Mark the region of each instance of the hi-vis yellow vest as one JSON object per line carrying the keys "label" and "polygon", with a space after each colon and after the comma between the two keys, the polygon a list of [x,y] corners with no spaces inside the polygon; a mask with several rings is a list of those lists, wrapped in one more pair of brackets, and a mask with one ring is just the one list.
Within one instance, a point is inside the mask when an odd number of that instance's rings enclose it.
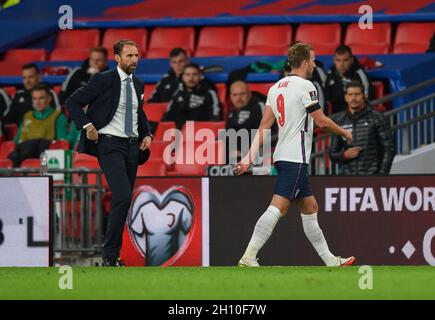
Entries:
{"label": "hi-vis yellow vest", "polygon": [[20,143],[28,140],[39,139],[54,140],[56,136],[56,120],[60,114],[60,110],[54,110],[47,118],[39,120],[35,118],[32,111],[26,112],[23,119],[20,139]]}

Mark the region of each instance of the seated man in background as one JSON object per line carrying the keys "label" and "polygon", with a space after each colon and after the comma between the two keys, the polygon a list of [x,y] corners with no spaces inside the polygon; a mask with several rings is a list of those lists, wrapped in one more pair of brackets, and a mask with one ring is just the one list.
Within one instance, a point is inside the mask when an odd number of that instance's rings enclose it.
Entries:
{"label": "seated man in background", "polygon": [[107,64],[108,62],[108,52],[106,48],[99,46],[91,48],[89,58],[84,61],[81,66],[74,69],[68,76],[62,86],[62,90],[60,94],[60,99],[62,104],[64,104],[67,98],[75,91],[83,86],[89,81],[90,77],[96,73],[105,71],[109,69]]}
{"label": "seated man in background", "polygon": [[389,174],[394,156],[394,149],[390,127],[383,115],[366,105],[366,101],[364,93],[364,88],[359,81],[351,81],[346,88],[345,100],[348,106],[347,110],[339,113],[332,116],[333,120],[342,128],[352,130],[353,139],[353,143],[350,145],[339,136],[333,136],[329,152],[330,157],[333,162],[341,164],[343,168],[343,174],[350,175]]}
{"label": "seated man in background", "polygon": [[168,110],[163,117],[162,121],[174,121],[178,129],[182,128],[185,122],[190,120],[195,121],[216,121],[220,119],[221,115],[220,105],[216,91],[212,90],[207,82],[201,79],[202,78],[200,69],[198,65],[190,62],[183,71],[182,78],[182,84],[179,89],[175,94],[168,106]]}
{"label": "seated man in background", "polygon": [[67,118],[60,110],[56,110],[50,107],[51,99],[50,90],[46,85],[38,84],[32,90],[33,111],[29,111],[25,113],[22,124],[19,126],[17,135],[15,139],[17,145],[14,151],[8,157],[13,163],[13,167],[19,167],[24,160],[30,158],[38,158],[43,151],[47,149],[52,141],[56,139],[67,139]]}
{"label": "seated man in background", "polygon": [[325,92],[326,100],[330,102],[332,106],[332,113],[336,113],[345,110],[347,106],[344,98],[346,85],[353,80],[357,80],[361,82],[364,90],[363,93],[366,99],[369,99],[370,95],[370,82],[363,68],[356,58],[353,56],[351,48],[345,45],[340,45],[335,51],[334,60],[334,64],[328,73],[325,86]]}
{"label": "seated man in background", "polygon": [[[251,130],[258,129],[263,115],[263,110],[267,97],[257,92],[251,92],[247,84],[243,81],[236,81],[231,84],[230,89],[230,98],[233,109],[229,116],[226,127],[228,129],[233,129],[237,131],[244,129],[248,130],[249,138],[251,137]],[[238,140],[237,150],[228,150],[229,159],[235,159],[239,160],[241,156],[241,147]],[[251,140],[249,144],[250,146]]]}
{"label": "seated man in background", "polygon": [[[25,113],[33,110],[32,103],[32,97],[31,92],[34,87],[41,83],[41,74],[39,69],[37,65],[33,64],[27,64],[22,66],[23,89],[18,89],[10,105],[9,109],[5,112],[4,116],[4,120],[5,124],[15,124],[20,125],[23,119]],[[51,99],[50,106],[54,109],[60,110],[60,105],[56,93],[52,90],[48,88]]]}
{"label": "seated man in background", "polygon": [[170,101],[182,82],[181,77],[184,69],[189,62],[186,51],[181,48],[174,48],[170,53],[169,57],[170,69],[157,84],[155,89],[148,100],[148,102],[168,102]]}

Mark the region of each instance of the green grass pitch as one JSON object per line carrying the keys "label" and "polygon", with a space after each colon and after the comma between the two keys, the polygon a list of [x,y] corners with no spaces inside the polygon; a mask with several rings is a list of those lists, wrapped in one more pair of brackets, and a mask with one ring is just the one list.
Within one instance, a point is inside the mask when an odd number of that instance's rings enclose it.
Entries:
{"label": "green grass pitch", "polygon": [[435,267],[391,267],[383,266],[373,267],[373,289],[361,290],[359,286],[360,278],[365,275],[359,273],[359,266],[343,268],[307,267],[267,267],[251,268],[229,267],[168,267],[164,268],[154,267],[107,268],[91,267],[73,268],[73,290],[59,290],[59,280],[62,275],[58,273],[59,268],[0,268],[0,299],[158,299],[167,300],[212,299],[245,300],[276,299],[280,300],[301,299],[435,299]]}

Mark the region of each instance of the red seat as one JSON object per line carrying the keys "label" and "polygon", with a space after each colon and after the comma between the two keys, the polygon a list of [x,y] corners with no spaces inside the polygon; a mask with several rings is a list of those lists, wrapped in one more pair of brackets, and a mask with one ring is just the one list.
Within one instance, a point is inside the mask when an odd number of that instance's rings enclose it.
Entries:
{"label": "red seat", "polygon": [[171,143],[167,141],[154,140],[151,144],[150,149],[150,158],[151,160],[155,160],[159,159],[161,162],[162,160],[166,163],[168,163],[170,159],[165,160],[164,155],[165,157],[165,151],[166,147]]}
{"label": "red seat", "polygon": [[129,29],[107,29],[103,37],[102,46],[108,50],[109,54],[109,59],[114,59],[113,48],[113,44],[121,39],[129,39],[134,41],[138,46],[141,56],[145,56],[148,36],[147,30],[144,28],[133,28]]}
{"label": "red seat", "polygon": [[268,95],[268,92],[270,88],[274,83],[248,83],[248,84],[250,91],[255,91],[260,93],[266,96]]}
{"label": "red seat", "polygon": [[18,130],[18,126],[15,124],[6,124],[4,127],[4,133],[7,140],[12,140],[16,137]]}
{"label": "red seat", "polygon": [[389,51],[391,43],[391,27],[390,23],[373,23],[373,29],[360,29],[359,24],[357,23],[350,24],[347,28],[344,44],[350,46],[354,54],[387,54]]}
{"label": "red seat", "polygon": [[[176,157],[179,163],[175,163],[173,167],[174,170],[167,172],[168,176],[206,176],[206,167],[212,165],[223,164],[225,157],[223,145],[222,141],[212,141],[198,142],[196,141],[193,145],[194,149],[192,150],[186,148],[187,143],[183,144],[182,154],[177,154]],[[188,159],[192,159],[194,163],[193,164],[187,163]],[[177,152],[181,152],[181,144],[177,151]]]}
{"label": "red seat", "polygon": [[231,27],[204,27],[201,31],[199,38],[198,45],[194,56],[227,56],[240,55],[243,48],[243,28],[240,26],[235,26]]}
{"label": "red seat", "polygon": [[167,111],[168,103],[148,103],[144,104],[144,110],[146,114],[149,121],[156,122],[160,122],[165,112]]}
{"label": "red seat", "polygon": [[287,55],[288,46],[292,39],[292,27],[289,25],[258,25],[250,28],[248,32],[247,40],[244,55],[248,56],[257,55]]}
{"label": "red seat", "polygon": [[341,28],[340,24],[336,23],[329,24],[301,24],[298,28],[296,32],[296,36],[295,40],[307,43],[313,46],[316,54],[334,54],[336,48],[340,45],[341,41]]}
{"label": "red seat", "polygon": [[66,49],[73,50],[73,48],[89,51],[90,48],[99,44],[99,29],[76,29],[74,30],[63,30],[58,32],[56,39],[55,45],[54,49]]}
{"label": "red seat", "polygon": [[51,52],[50,57],[50,61],[81,61],[87,59],[89,56],[89,50],[66,49],[65,49],[55,49]]}
{"label": "red seat", "polygon": [[433,35],[435,31],[435,23],[401,23],[397,28],[395,40],[393,48],[393,53],[424,53],[429,47],[430,40]]}
{"label": "red seat", "polygon": [[227,91],[226,84],[224,83],[217,83],[215,84],[217,92],[217,93],[219,100],[222,104],[223,119],[226,120],[228,116],[228,110],[227,95]]}
{"label": "red seat", "polygon": [[175,122],[170,121],[168,122],[159,122],[154,137],[155,142],[157,140],[163,141],[164,134],[166,130],[172,129],[176,129],[176,127]]}
{"label": "red seat", "polygon": [[144,96],[143,98],[144,102],[148,101],[148,100],[155,89],[156,88],[156,84],[145,84],[144,89]]}
{"label": "red seat", "polygon": [[0,159],[7,159],[8,155],[14,150],[16,145],[15,142],[11,141],[4,141],[0,146]]}
{"label": "red seat", "polygon": [[197,132],[202,129],[211,129],[215,138],[218,138],[219,130],[221,129],[225,129],[225,122],[223,121],[208,121],[210,122],[204,121],[195,121],[194,124],[194,135],[192,136],[186,136],[187,131],[187,127],[185,123],[182,129],[182,134],[184,138],[185,141],[190,140],[194,140]]}
{"label": "red seat", "polygon": [[[371,84],[371,90],[373,93],[373,100],[379,99],[383,97],[384,95],[384,86],[382,81],[372,81]],[[377,111],[382,112],[386,111],[386,107],[382,104],[379,104],[373,107],[377,110]]]}
{"label": "red seat", "polygon": [[181,48],[185,49],[189,56],[193,53],[194,49],[195,32],[192,27],[184,27],[182,28],[155,28],[151,35],[148,53],[147,54],[147,58],[168,58],[171,50],[175,48]]}
{"label": "red seat", "polygon": [[1,88],[9,95],[9,97],[13,98],[15,96],[17,89],[15,86],[5,86]]}
{"label": "red seat", "polygon": [[59,96],[60,93],[62,89],[62,85],[54,85],[53,87],[53,91]]}
{"label": "red seat", "polygon": [[13,164],[11,160],[7,159],[0,159],[0,168],[12,168],[13,166]]}
{"label": "red seat", "polygon": [[[74,153],[73,160],[73,168],[77,168],[98,169],[96,170],[101,169],[98,162],[97,158],[83,153]],[[88,174],[88,183],[91,184],[96,184],[97,179],[97,175],[95,174]],[[102,183],[103,187],[107,187],[108,185],[104,175],[103,175],[102,179]],[[74,174],[73,182],[77,183],[78,176]]]}
{"label": "red seat", "polygon": [[0,75],[5,76],[21,76],[22,71],[21,68],[21,64],[18,64],[12,63],[9,61],[0,61]]}
{"label": "red seat", "polygon": [[27,159],[22,162],[20,167],[23,168],[40,168],[40,159],[36,158],[31,158],[33,159]]}
{"label": "red seat", "polygon": [[54,149],[69,150],[70,146],[70,145],[69,141],[65,140],[54,140],[49,147],[49,149]]}
{"label": "red seat", "polygon": [[148,160],[146,163],[138,167],[137,173],[137,177],[158,176],[165,176],[166,174],[166,167],[165,163],[160,160]]}
{"label": "red seat", "polygon": [[5,62],[6,61],[14,61],[14,62],[23,64],[36,61],[45,61],[46,59],[47,54],[45,49],[10,49],[12,50],[8,50],[4,57]]}

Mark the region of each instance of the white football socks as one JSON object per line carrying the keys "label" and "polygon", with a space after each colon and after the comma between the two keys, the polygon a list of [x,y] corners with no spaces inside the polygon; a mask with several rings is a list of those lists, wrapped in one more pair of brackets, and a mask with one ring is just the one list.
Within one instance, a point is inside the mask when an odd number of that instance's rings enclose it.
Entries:
{"label": "white football socks", "polygon": [[257,254],[259,250],[263,247],[266,242],[270,237],[278,221],[281,217],[281,212],[277,207],[273,206],[269,206],[263,214],[256,223],[252,237],[244,254],[243,258],[248,260],[252,260],[256,259]]}
{"label": "white football socks", "polygon": [[335,266],[337,263],[337,258],[330,252],[325,238],[322,231],[319,227],[317,217],[317,213],[312,214],[301,214],[303,226],[304,231],[307,237],[317,252],[320,257],[324,262],[328,266]]}

